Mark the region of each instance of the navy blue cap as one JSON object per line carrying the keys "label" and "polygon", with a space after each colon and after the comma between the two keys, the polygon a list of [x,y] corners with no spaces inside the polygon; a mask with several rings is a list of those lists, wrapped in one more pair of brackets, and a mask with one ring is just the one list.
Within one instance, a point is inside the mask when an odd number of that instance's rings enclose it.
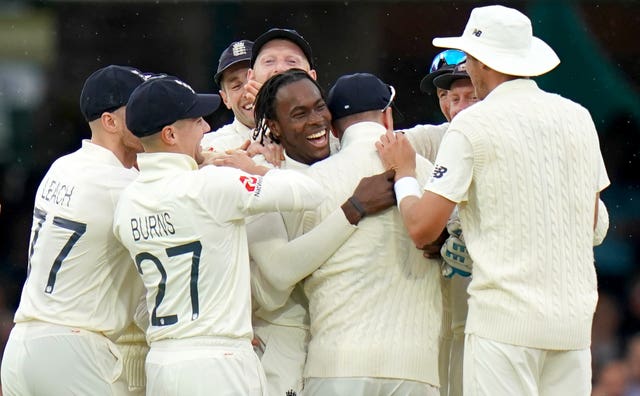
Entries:
{"label": "navy blue cap", "polygon": [[354,74],[346,75],[340,77],[329,91],[327,98],[327,104],[334,120],[342,118],[354,114],[374,110],[383,110],[391,105],[395,96],[395,89],[391,86],[383,82],[377,76],[367,73],[358,73]]}
{"label": "navy blue cap", "polygon": [[247,62],[247,68],[251,60],[252,50],[254,43],[248,40],[241,40],[232,43],[223,51],[220,57],[216,74],[214,76],[215,83],[221,88],[220,81],[225,70],[231,66],[241,62]]}
{"label": "navy blue cap", "polygon": [[467,74],[466,61],[455,66],[453,70],[449,73],[443,74],[433,79],[433,84],[437,87],[442,89],[449,90],[453,82],[460,79],[470,79],[468,72]]}
{"label": "navy blue cap", "polygon": [[288,40],[294,43],[302,50],[310,65],[310,69],[315,69],[311,47],[308,42],[296,31],[292,29],[272,28],[258,37],[254,43],[250,64],[252,68],[262,47],[268,42],[275,39],[283,39]]}
{"label": "navy blue cap", "polygon": [[86,121],[90,122],[99,118],[105,111],[113,111],[127,104],[130,96],[134,89],[144,82],[145,78],[139,70],[131,67],[114,65],[110,65],[94,72],[88,77],[84,84],[80,97],[80,110]]}
{"label": "navy blue cap", "polygon": [[129,130],[138,137],[144,137],[160,132],[162,128],[179,120],[206,116],[214,112],[219,106],[221,102],[220,96],[216,94],[198,94],[187,84],[176,77],[164,75],[152,77],[135,89],[130,98],[127,108],[126,124]]}

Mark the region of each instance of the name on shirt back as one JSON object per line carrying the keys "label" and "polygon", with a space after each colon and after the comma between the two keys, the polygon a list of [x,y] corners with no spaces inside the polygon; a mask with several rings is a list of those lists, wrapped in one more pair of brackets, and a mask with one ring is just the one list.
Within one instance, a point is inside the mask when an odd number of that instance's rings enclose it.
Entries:
{"label": "name on shirt back", "polygon": [[39,197],[46,201],[54,203],[57,205],[69,207],[71,202],[72,196],[76,186],[66,184],[61,182],[57,180],[48,178],[44,180],[43,185],[42,191]]}
{"label": "name on shirt back", "polygon": [[147,240],[155,238],[164,237],[175,234],[175,228],[171,222],[171,215],[167,212],[153,214],[136,217],[130,219],[131,230],[134,241]]}

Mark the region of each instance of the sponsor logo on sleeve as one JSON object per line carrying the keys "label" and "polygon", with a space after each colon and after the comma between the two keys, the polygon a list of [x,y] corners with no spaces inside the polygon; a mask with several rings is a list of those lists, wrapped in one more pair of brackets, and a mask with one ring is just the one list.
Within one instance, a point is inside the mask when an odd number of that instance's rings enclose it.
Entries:
{"label": "sponsor logo on sleeve", "polygon": [[442,178],[447,171],[448,169],[445,167],[440,165],[436,165],[433,171],[432,176],[432,177],[437,179]]}
{"label": "sponsor logo on sleeve", "polygon": [[248,192],[252,192],[255,191],[257,183],[257,178],[255,177],[244,176],[240,176],[240,180],[243,184],[245,188]]}

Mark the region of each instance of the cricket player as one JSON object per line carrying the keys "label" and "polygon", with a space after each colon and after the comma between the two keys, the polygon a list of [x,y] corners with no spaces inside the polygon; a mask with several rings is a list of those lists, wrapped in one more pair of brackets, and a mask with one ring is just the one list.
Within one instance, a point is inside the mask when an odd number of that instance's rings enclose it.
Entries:
{"label": "cricket player", "polygon": [[253,42],[248,40],[240,40],[231,43],[220,55],[217,71],[214,76],[214,81],[219,88],[219,93],[225,106],[233,112],[234,116],[233,122],[206,134],[201,143],[203,150],[207,151],[224,152],[230,149],[235,149],[243,145],[246,141],[251,140],[255,124],[253,112],[253,102],[246,98],[244,94],[244,87],[246,83],[252,52]]}
{"label": "cricket player", "polygon": [[13,328],[2,360],[2,388],[5,395],[128,395],[128,388],[123,373],[121,354],[114,341],[132,323],[136,306],[143,293],[143,285],[126,250],[112,233],[113,213],[122,190],[138,176],[134,166],[137,153],[143,151],[139,139],[130,132],[125,123],[125,109],[132,91],[144,81],[142,72],[130,67],[111,65],[96,71],[87,78],[80,96],[80,108],[91,130],[91,140],[84,140],[80,149],[55,161],[44,177],[36,193],[29,249],[28,275],[24,285]]}
{"label": "cricket player", "polygon": [[[438,348],[441,318],[440,261],[424,259],[421,250],[417,249],[404,229],[397,208],[363,220],[354,234],[318,269],[305,281],[304,290],[309,299],[311,339],[305,369],[305,395],[378,395],[405,394],[438,395]],[[392,104],[395,94],[394,89],[367,72],[340,77],[330,91],[327,103],[333,117],[332,129],[341,142],[341,150],[327,159],[314,163],[306,173],[321,183],[329,196],[317,210],[318,219],[324,218],[345,196],[359,178],[379,172],[384,166],[376,159],[375,144],[381,134],[393,130]],[[286,150],[300,139],[294,132],[281,139]],[[424,172],[423,179],[427,179],[431,163],[420,157]],[[295,122],[278,116],[279,123]],[[282,105],[279,115],[286,114],[287,107]],[[283,128],[282,131],[295,131],[295,128]],[[302,89],[291,84],[290,89]]]}
{"label": "cricket player", "polygon": [[276,210],[289,211],[301,210],[316,206],[324,197],[316,182],[297,173],[254,166],[251,174],[227,167],[197,166],[203,159],[200,144],[203,134],[210,129],[202,117],[212,113],[220,104],[220,96],[198,94],[187,84],[171,75],[148,80],[132,93],[128,109],[127,126],[140,138],[146,152],[137,156],[141,175],[123,193],[115,213],[114,232],[127,248],[147,290],[146,301],[151,323],[146,334],[151,347],[146,361],[147,395],[208,395],[212,393],[235,395],[266,395],[264,374],[251,345],[252,336],[249,261],[244,218],[254,214]]}
{"label": "cricket player", "polygon": [[446,122],[438,125],[426,124],[420,124],[402,131],[407,137],[418,154],[428,159],[429,161],[434,162],[443,136],[447,129],[451,118],[449,110],[448,90],[434,86],[434,79],[440,76],[452,73],[454,67],[465,60],[465,56],[464,52],[458,50],[450,49],[438,53],[433,59],[429,68],[429,72],[420,82],[420,90],[425,93],[431,95],[435,94],[438,99],[439,106]]}
{"label": "cricket player", "polygon": [[[307,301],[300,282],[321,265],[357,230],[356,226],[363,218],[382,211],[395,204],[388,180],[392,175],[384,173],[360,180],[352,195],[323,221],[311,230],[309,225],[313,218],[313,213],[269,213],[253,219],[247,226],[250,255],[252,259],[252,289],[255,308],[254,332],[259,343],[257,349],[267,376],[269,395],[299,395],[303,388],[302,378],[309,336],[308,325]],[[317,83],[304,69],[290,69],[267,80],[260,91],[256,103],[256,116],[262,133],[273,126],[274,137],[282,135],[280,127],[286,124],[277,122],[273,116],[283,99],[279,98],[292,83],[307,79],[315,88],[313,102],[296,102],[301,113],[310,115],[309,107],[319,106],[323,117],[308,117],[309,121],[301,122],[300,138],[297,145],[289,145],[281,167],[302,172],[313,163],[329,156],[329,142],[327,136],[330,125],[330,116]],[[218,163],[235,166],[231,157],[228,161],[219,156]],[[292,95],[296,98],[305,96]]]}
{"label": "cricket player", "polygon": [[433,45],[464,50],[467,55],[467,68],[480,102],[460,113],[452,122],[439,150],[434,172],[421,197],[420,185],[414,177],[415,165],[411,160],[412,147],[402,135],[384,134],[376,146],[387,167],[396,169],[395,188],[404,223],[416,244],[426,243],[439,235],[456,203],[460,203],[460,217],[467,247],[474,262],[466,327],[463,382],[465,395],[587,395],[591,393],[591,361],[589,348],[593,315],[597,298],[597,289],[592,247],[598,215],[599,194],[609,183],[599,147],[597,132],[588,111],[572,101],[541,90],[529,77],[547,73],[559,64],[559,58],[548,45],[532,34],[531,20],[517,10],[501,6],[473,8],[462,37],[435,38]]}

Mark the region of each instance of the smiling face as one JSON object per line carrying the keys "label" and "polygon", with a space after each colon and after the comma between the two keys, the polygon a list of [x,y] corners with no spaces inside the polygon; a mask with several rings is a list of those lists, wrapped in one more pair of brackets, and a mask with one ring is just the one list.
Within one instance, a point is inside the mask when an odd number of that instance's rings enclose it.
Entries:
{"label": "smiling face", "polygon": [[271,133],[278,137],[287,154],[295,160],[310,165],[329,156],[329,137],[331,121],[331,115],[319,90],[313,82],[306,78],[280,87],[275,97],[276,101],[275,106],[276,120],[266,120]]}
{"label": "smiling face", "polygon": [[273,39],[263,45],[256,59],[253,67],[250,71],[250,78],[263,83],[272,76],[294,68],[302,69],[309,73],[315,79],[315,70],[310,69],[310,64],[301,48],[293,42],[285,39]]}
{"label": "smiling face", "polygon": [[248,62],[241,62],[226,69],[222,74],[220,95],[225,105],[228,109],[232,110],[235,116],[241,123],[250,128],[255,127],[253,112],[251,107],[252,103],[243,95],[245,91],[244,86],[247,81],[247,72],[249,67]]}
{"label": "smiling face", "polygon": [[199,164],[204,161],[204,157],[202,153],[202,149],[200,144],[204,134],[210,130],[210,125],[201,117],[193,118],[178,120],[172,126],[174,129],[174,136],[177,152],[189,155]]}

